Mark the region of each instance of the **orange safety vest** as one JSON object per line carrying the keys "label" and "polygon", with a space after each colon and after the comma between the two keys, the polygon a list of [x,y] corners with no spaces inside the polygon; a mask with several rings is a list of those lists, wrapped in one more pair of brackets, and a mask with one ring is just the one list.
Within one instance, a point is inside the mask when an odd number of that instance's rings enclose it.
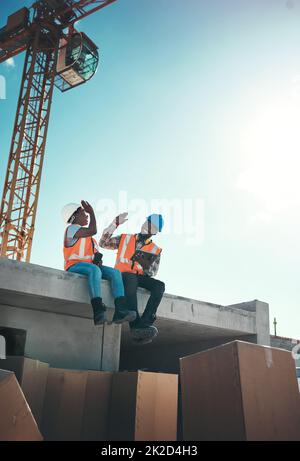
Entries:
{"label": "orange safety vest", "polygon": [[[142,275],[144,272],[143,268],[136,260],[133,265],[131,258],[134,254],[136,250],[136,246],[137,234],[122,234],[118,250],[115,266],[115,268],[122,272],[126,272],[137,273]],[[158,255],[163,250],[157,246],[152,242],[148,243],[140,248],[140,250]]]}
{"label": "orange safety vest", "polygon": [[[82,262],[92,263],[94,255],[98,250],[98,246],[96,240],[91,237],[85,237],[83,238],[79,238],[73,246],[69,247],[65,247],[65,238],[64,240],[64,250],[63,248],[64,256],[64,269],[66,270],[73,265],[77,263]],[[65,237],[66,237],[67,228],[65,232]]]}

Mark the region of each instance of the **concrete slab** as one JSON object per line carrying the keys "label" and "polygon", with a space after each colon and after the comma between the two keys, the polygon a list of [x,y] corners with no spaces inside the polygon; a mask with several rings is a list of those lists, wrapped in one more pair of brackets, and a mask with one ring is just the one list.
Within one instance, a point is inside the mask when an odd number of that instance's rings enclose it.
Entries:
{"label": "concrete slab", "polygon": [[[121,344],[121,326],[94,327],[92,320],[92,312],[89,300],[87,278],[83,276],[41,266],[0,258],[0,326],[25,329],[27,333],[25,353],[30,357],[45,361],[54,366],[69,368],[87,368],[109,370],[117,370],[119,366],[120,343],[123,349],[130,351],[134,346],[130,338],[128,326],[124,325]],[[220,341],[224,338],[234,338],[247,337],[260,344],[269,345],[268,304],[255,301],[229,306],[224,306],[176,296],[169,294],[165,294],[159,309],[157,323],[160,333],[153,345],[157,350],[170,344],[193,344],[200,341],[206,342],[212,339]],[[109,307],[109,316],[113,316],[113,303],[109,283],[103,280],[102,285],[104,303]],[[144,310],[149,294],[141,288],[138,294],[140,311]]]}

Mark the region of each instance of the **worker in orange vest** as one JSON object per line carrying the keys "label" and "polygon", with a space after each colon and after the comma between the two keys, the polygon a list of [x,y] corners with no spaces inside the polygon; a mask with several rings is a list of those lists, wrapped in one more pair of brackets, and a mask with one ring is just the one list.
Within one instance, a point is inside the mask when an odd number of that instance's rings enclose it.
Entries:
{"label": "worker in orange vest", "polygon": [[[97,233],[97,229],[95,215],[92,207],[87,201],[81,201],[81,206],[75,203],[71,203],[65,206],[62,211],[62,216],[67,227],[66,228],[64,238],[64,267],[68,272],[81,274],[87,276],[90,296],[94,315],[94,325],[102,325],[107,321],[106,312],[106,307],[102,300],[101,293],[101,279],[104,278],[111,282],[112,293],[114,297],[115,311],[113,319],[113,323],[122,323],[126,321],[133,321],[136,317],[135,311],[128,309],[124,292],[124,288],[122,276],[119,270],[106,266],[102,265],[102,255],[98,250],[98,246],[96,241],[92,236]],[[90,218],[88,227],[88,214]]]}
{"label": "worker in orange vest", "polygon": [[[160,261],[161,249],[153,243],[151,237],[161,231],[163,227],[163,219],[161,215],[155,214],[149,215],[138,234],[123,234],[113,237],[114,232],[118,226],[126,221],[128,213],[123,213],[115,218],[109,227],[105,229],[99,242],[100,247],[107,249],[118,250],[115,266],[115,268],[120,270],[122,274],[127,301],[136,312],[137,317],[134,321],[130,322],[130,328],[132,339],[141,344],[149,343],[158,334],[158,330],[153,324],[156,319],[156,313],[166,288],[163,282],[153,278],[156,274],[158,270]],[[151,292],[145,309],[141,317],[138,312],[137,303],[137,287],[142,287]]]}

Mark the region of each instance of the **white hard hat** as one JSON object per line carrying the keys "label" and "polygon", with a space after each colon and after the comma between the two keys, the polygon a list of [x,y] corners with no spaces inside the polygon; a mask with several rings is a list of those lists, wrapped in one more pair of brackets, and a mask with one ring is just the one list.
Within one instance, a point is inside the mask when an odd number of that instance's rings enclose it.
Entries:
{"label": "white hard hat", "polygon": [[81,205],[77,203],[70,203],[66,205],[65,205],[62,210],[61,212],[62,218],[65,223],[69,222],[68,221],[78,208],[81,208]]}

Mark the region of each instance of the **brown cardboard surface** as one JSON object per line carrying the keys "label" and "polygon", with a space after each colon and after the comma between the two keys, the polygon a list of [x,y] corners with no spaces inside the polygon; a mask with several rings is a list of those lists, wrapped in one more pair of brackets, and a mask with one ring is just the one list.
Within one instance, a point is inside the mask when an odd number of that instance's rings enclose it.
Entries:
{"label": "brown cardboard surface", "polygon": [[111,384],[111,372],[66,370],[64,369],[54,369],[50,368],[49,371],[44,405],[42,431],[46,440],[106,440],[107,435],[108,417],[108,412]]}
{"label": "brown cardboard surface", "polygon": [[7,356],[6,360],[0,360],[0,368],[14,372],[33,414],[38,425],[41,423],[43,405],[49,365],[43,362],[23,357],[24,356]]}
{"label": "brown cardboard surface", "polygon": [[121,372],[119,373],[114,373],[112,379],[112,384],[110,405],[109,414],[109,430],[108,439],[109,441],[128,440],[134,440],[135,434],[135,425],[136,403],[137,379],[138,375],[134,372]]}
{"label": "brown cardboard surface", "polygon": [[13,372],[0,370],[0,441],[39,441],[43,440],[42,436],[39,431],[36,423],[22,391]]}
{"label": "brown cardboard surface", "polygon": [[183,440],[245,440],[245,434],[239,373],[238,368],[238,358],[236,349],[232,346],[228,347],[224,346],[188,356],[180,360],[181,374],[183,426]]}
{"label": "brown cardboard surface", "polygon": [[[238,348],[243,406],[247,440],[300,440],[300,409],[296,406],[299,396],[294,359],[289,351],[267,347],[249,347],[247,343],[239,342]],[[251,370],[257,370],[256,374]]]}
{"label": "brown cardboard surface", "polygon": [[83,414],[85,395],[87,377],[87,373],[83,371],[74,371],[59,369],[54,369],[50,368],[49,370],[44,404],[42,432],[46,440],[54,440],[71,441],[80,440],[81,434],[81,427]]}
{"label": "brown cardboard surface", "polygon": [[177,413],[178,391],[178,375],[158,373],[151,373],[139,372],[138,378],[137,401],[135,432],[135,440],[175,441],[177,438]]}
{"label": "brown cardboard surface", "polygon": [[112,373],[108,372],[88,371],[84,409],[82,425],[81,438],[82,440],[99,441],[104,441],[108,440],[108,429],[109,409],[112,381]]}
{"label": "brown cardboard surface", "polygon": [[124,441],[131,440],[146,440],[150,441],[169,440],[169,441],[176,440],[177,434],[177,409],[178,387],[178,376],[169,374],[141,372],[128,372],[114,373],[113,378],[111,400],[109,430],[109,441],[118,440]]}
{"label": "brown cardboard surface", "polygon": [[290,352],[239,341],[235,341],[219,347],[180,359],[183,412],[183,440],[300,440],[300,412],[297,408],[297,387],[295,365]]}

